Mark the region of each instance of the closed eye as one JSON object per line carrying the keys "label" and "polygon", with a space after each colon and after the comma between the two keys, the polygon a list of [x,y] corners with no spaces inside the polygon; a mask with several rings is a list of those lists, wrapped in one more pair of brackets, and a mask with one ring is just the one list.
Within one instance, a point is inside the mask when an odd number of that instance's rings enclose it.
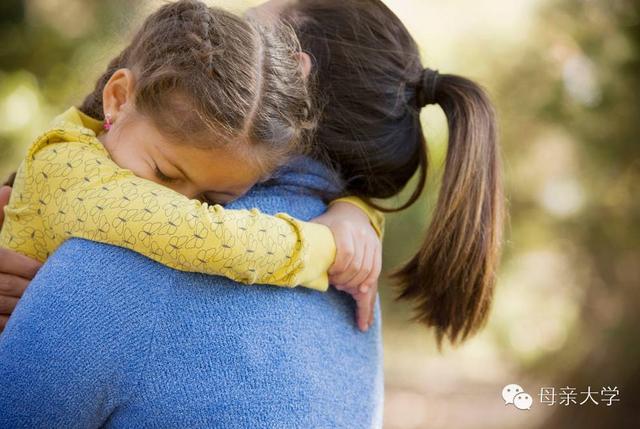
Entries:
{"label": "closed eye", "polygon": [[156,171],[154,171],[157,178],[165,182],[169,182],[169,183],[174,181],[177,180],[168,176],[160,170],[157,164],[156,163],[154,170]]}

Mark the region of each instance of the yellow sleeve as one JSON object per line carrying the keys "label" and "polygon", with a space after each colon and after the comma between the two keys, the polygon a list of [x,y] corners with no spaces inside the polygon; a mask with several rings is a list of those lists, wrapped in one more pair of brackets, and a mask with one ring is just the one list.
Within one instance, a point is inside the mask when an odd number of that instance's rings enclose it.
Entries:
{"label": "yellow sleeve", "polygon": [[354,196],[345,197],[339,198],[330,202],[329,205],[330,206],[338,202],[349,203],[359,208],[366,214],[369,219],[372,226],[382,241],[385,228],[385,218],[383,213],[375,209],[367,204],[366,202],[359,198]]}
{"label": "yellow sleeve", "polygon": [[259,283],[290,287],[301,285],[324,292],[328,287],[327,271],[335,259],[335,243],[331,231],[323,225],[299,221],[284,213],[273,216],[263,214],[257,210],[226,210],[220,205],[210,206],[197,200],[193,200],[158,184],[135,176],[131,171],[120,168],[103,153],[87,144],[70,142],[48,144],[31,156],[28,164],[34,207],[41,216],[49,248],[56,248],[67,238],[78,237],[128,248],[163,264],[179,270],[221,275],[243,283]]}

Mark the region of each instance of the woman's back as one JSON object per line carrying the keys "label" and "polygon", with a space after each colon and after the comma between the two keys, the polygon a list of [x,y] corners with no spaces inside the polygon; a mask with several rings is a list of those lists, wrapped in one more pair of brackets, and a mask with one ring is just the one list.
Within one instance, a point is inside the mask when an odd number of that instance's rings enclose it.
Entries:
{"label": "woman's back", "polygon": [[[352,298],[331,288],[326,294],[300,288],[291,290],[264,286],[241,286],[227,279],[172,270],[124,249],[80,240],[70,240],[47,262],[24,296],[0,342],[0,426],[49,427],[214,427],[380,427],[383,388],[379,308],[373,328],[366,333],[356,330]],[[256,187],[251,193],[233,204],[233,208],[257,207],[268,213],[284,212],[308,220],[325,210],[320,198],[308,192],[311,185],[320,190],[329,186],[323,168],[306,161],[280,177],[273,185]],[[20,383],[4,386],[6,379],[21,379]]]}

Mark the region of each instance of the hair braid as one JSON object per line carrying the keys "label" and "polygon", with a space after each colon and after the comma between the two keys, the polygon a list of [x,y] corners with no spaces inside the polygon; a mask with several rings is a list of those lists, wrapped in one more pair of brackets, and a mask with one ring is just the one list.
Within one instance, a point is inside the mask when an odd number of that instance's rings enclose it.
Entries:
{"label": "hair braid", "polygon": [[[303,132],[309,128],[309,91],[298,60],[299,47],[294,31],[278,22],[266,27],[242,19],[221,9],[213,8],[198,0],[180,0],[162,6],[147,18],[125,49],[109,63],[107,69],[98,80],[93,92],[86,97],[80,108],[85,113],[97,119],[104,119],[102,96],[105,85],[119,68],[128,68],[135,73],[135,107],[137,112],[150,118],[162,133],[178,137],[193,144],[205,146],[233,141],[235,147],[242,142],[251,142],[251,154],[267,168],[271,169],[286,161],[289,154],[299,151]],[[255,63],[258,56],[266,61],[261,67]]]}

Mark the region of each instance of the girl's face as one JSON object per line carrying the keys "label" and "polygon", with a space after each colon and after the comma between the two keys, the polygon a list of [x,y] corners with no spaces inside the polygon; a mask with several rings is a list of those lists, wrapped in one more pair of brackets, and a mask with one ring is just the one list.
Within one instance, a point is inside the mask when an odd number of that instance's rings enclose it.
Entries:
{"label": "girl's face", "polygon": [[251,161],[246,148],[249,143],[239,142],[232,147],[228,144],[213,145],[203,148],[174,138],[170,138],[160,132],[152,120],[136,112],[133,106],[132,97],[135,81],[133,73],[126,69],[120,69],[114,73],[103,91],[103,101],[104,111],[112,116],[113,124],[109,131],[98,136],[114,162],[123,168],[131,170],[136,176],[156,182],[188,197],[221,204],[227,203],[241,196],[262,178],[263,172],[257,163]]}
{"label": "girl's face", "polygon": [[104,133],[100,137],[114,162],[123,168],[129,169],[137,176],[156,182],[188,197],[219,204],[225,204],[243,195],[261,178],[261,172],[248,161],[246,156],[241,156],[238,150],[216,147],[201,148],[191,145],[187,142],[173,141],[162,135],[150,120],[138,115],[134,118],[122,118],[112,126],[108,133]]}

